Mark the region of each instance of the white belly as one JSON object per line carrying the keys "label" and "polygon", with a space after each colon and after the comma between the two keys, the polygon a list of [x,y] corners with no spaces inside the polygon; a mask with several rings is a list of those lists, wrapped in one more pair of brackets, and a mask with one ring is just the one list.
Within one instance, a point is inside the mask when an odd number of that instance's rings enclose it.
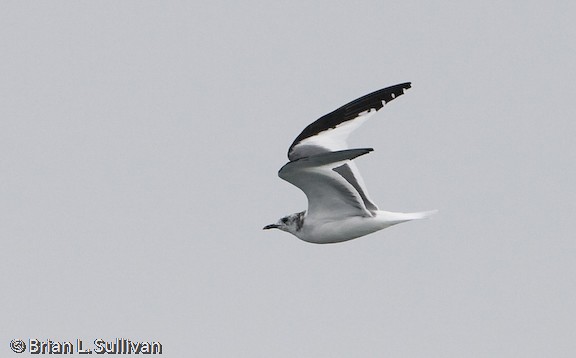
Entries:
{"label": "white belly", "polygon": [[399,223],[425,217],[419,213],[398,213],[382,211],[378,211],[374,217],[360,217],[362,216],[351,217],[341,220],[329,220],[321,221],[305,218],[304,224],[301,231],[294,234],[302,240],[313,243],[336,243],[346,241],[360,237],[383,229]]}
{"label": "white belly", "polygon": [[337,221],[317,222],[309,226],[305,224],[301,231],[301,235],[296,235],[302,240],[314,243],[334,243],[346,241],[366,235],[391,226],[375,218],[356,217],[352,217],[345,220]]}

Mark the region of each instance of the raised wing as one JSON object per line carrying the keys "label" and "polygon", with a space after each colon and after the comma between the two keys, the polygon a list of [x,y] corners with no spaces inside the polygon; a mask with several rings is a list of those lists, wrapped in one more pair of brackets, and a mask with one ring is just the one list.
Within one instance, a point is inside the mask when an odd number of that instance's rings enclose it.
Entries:
{"label": "raised wing", "polygon": [[411,83],[407,82],[379,90],[359,98],[325,115],[309,125],[298,135],[288,150],[288,158],[292,161],[301,158],[322,153],[348,149],[347,140],[349,134],[357,128],[372,115],[386,104],[404,93],[407,89],[411,88]]}
{"label": "raised wing", "polygon": [[331,152],[321,154],[292,161],[283,166],[278,173],[279,177],[300,188],[306,195],[308,199],[308,206],[307,217],[318,219],[337,220],[349,216],[372,216],[359,193],[350,182],[337,172],[338,168],[349,161],[359,156],[369,153],[373,149],[355,149]]}
{"label": "raised wing", "polygon": [[[370,93],[351,102],[320,118],[306,127],[293,142],[288,151],[288,158],[293,161],[303,158],[325,153],[348,149],[347,138],[352,132],[386,104],[402,94],[411,87],[411,82],[406,82]],[[362,177],[357,167],[352,161],[334,169],[357,191],[367,210],[374,212],[378,210],[376,204],[369,199],[368,193]]]}

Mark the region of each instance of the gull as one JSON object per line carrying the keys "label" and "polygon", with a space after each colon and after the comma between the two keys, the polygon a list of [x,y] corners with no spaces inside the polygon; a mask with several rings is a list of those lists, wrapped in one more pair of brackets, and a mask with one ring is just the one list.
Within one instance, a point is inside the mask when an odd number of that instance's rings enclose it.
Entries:
{"label": "gull", "polygon": [[403,222],[429,217],[438,210],[409,213],[392,212],[380,210],[369,197],[364,181],[353,160],[374,150],[370,148],[349,149],[347,139],[350,134],[386,104],[401,95],[412,86],[407,82],[382,89],[363,96],[323,116],[306,127],[296,138],[289,148],[288,153],[289,162],[279,170],[278,176],[299,188],[304,192],[308,200],[308,210],[282,217],[276,224],[266,225],[263,229],[279,229],[287,232],[306,242],[322,244],[343,242],[363,236]]}

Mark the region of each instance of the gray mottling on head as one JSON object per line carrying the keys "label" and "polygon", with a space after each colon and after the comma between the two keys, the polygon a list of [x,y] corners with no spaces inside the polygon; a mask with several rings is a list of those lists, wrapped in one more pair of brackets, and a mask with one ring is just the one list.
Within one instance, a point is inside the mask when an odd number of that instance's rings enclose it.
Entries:
{"label": "gray mottling on head", "polygon": [[280,219],[281,222],[287,227],[291,228],[295,228],[295,231],[300,231],[302,227],[304,222],[304,218],[306,211],[302,211],[302,212],[291,214]]}
{"label": "gray mottling on head", "polygon": [[297,231],[300,231],[304,223],[304,218],[306,211],[304,211],[294,214],[296,217],[295,222],[296,220],[297,225],[296,227]]}

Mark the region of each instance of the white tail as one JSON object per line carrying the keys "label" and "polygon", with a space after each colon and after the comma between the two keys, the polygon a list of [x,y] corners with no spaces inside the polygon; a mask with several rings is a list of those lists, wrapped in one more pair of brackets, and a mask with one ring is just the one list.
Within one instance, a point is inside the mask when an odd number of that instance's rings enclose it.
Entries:
{"label": "white tail", "polygon": [[438,212],[438,210],[433,210],[429,211],[410,213],[404,213],[381,211],[377,211],[377,217],[385,223],[392,225],[408,221],[422,219],[426,218]]}
{"label": "white tail", "polygon": [[428,211],[421,212],[411,213],[404,214],[408,216],[408,220],[422,219],[427,218],[438,212],[438,210],[432,210]]}

